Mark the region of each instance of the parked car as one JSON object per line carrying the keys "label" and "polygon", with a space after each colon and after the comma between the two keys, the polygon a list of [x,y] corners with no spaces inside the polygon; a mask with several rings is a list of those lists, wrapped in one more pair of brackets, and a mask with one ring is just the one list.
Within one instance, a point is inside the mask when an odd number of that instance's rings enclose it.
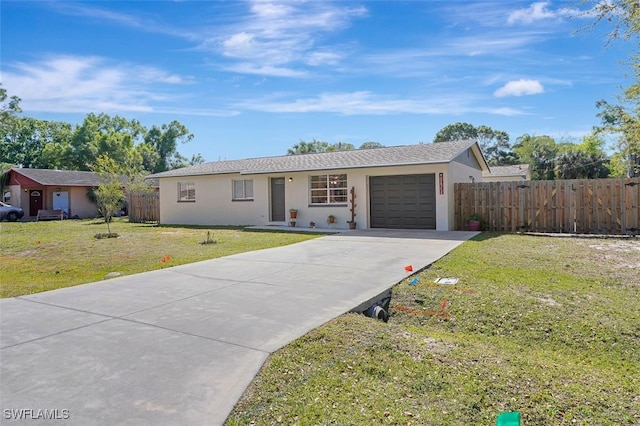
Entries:
{"label": "parked car", "polygon": [[24,212],[22,208],[14,207],[3,202],[0,202],[0,221],[5,220],[12,222],[16,221],[24,216]]}

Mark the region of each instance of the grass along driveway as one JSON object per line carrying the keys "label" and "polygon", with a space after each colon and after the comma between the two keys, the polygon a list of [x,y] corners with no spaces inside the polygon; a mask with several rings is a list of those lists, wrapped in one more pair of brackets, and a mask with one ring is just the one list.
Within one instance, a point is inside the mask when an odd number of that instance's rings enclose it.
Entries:
{"label": "grass along driveway", "polygon": [[[124,275],[142,272],[244,252],[290,244],[317,237],[319,235],[301,233],[253,231],[240,228],[207,229],[198,227],[158,226],[147,224],[132,224],[123,219],[115,219],[111,226],[112,231],[119,234],[119,238],[95,239],[94,235],[107,232],[105,222],[98,220],[69,220],[61,221],[0,223],[0,297],[12,297],[102,280],[110,272],[118,272]],[[208,230],[217,244],[201,244],[207,237]]]}
{"label": "grass along driveway", "polygon": [[[524,236],[484,234],[463,244],[437,263],[395,286],[390,321],[386,324],[355,314],[347,314],[315,330],[272,355],[227,420],[227,425],[312,424],[492,425],[501,411],[521,411],[523,425],[640,425],[640,240]],[[438,285],[433,282],[438,277],[459,277],[458,285]]]}

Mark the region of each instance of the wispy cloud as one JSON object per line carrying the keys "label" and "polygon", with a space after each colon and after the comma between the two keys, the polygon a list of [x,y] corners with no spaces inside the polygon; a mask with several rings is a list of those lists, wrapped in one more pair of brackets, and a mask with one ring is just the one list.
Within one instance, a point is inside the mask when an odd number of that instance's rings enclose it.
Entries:
{"label": "wispy cloud", "polygon": [[316,96],[289,100],[253,100],[235,105],[237,109],[255,110],[276,113],[309,113],[313,112],[332,113],[347,115],[383,115],[407,113],[412,114],[459,114],[475,112],[511,116],[525,114],[513,108],[476,106],[467,103],[467,99],[453,95],[448,98],[428,99],[423,98],[419,99],[403,98],[395,96],[385,96],[366,91],[356,91],[343,93],[323,93]]}
{"label": "wispy cloud", "polygon": [[6,65],[9,70],[2,72],[1,80],[10,92],[19,94],[22,99],[22,105],[25,110],[55,112],[120,111],[154,111],[154,104],[166,102],[174,98],[166,88],[177,85],[188,85],[194,81],[191,77],[169,73],[157,68],[125,63],[114,64],[101,57],[93,56],[54,56],[35,63],[20,62]]}
{"label": "wispy cloud", "polygon": [[200,37],[197,31],[188,30],[179,28],[172,25],[168,22],[159,22],[152,19],[147,16],[141,16],[117,12],[96,6],[96,3],[60,2],[51,2],[50,5],[55,12],[67,15],[77,16],[98,21],[101,23],[107,22],[130,28],[134,28],[145,32],[170,35],[194,41]]}
{"label": "wispy cloud", "polygon": [[305,66],[315,67],[336,64],[345,54],[340,48],[323,44],[324,38],[350,25],[351,20],[366,14],[366,8],[356,7],[342,3],[334,4],[327,2],[289,2],[281,4],[267,1],[254,1],[249,4],[249,13],[237,22],[227,26],[217,35],[209,37],[200,44],[201,49],[214,51],[233,61],[223,68],[236,72],[277,76],[298,77],[308,74],[300,69]]}
{"label": "wispy cloud", "polygon": [[544,89],[541,83],[537,80],[521,79],[519,80],[510,81],[494,92],[494,97],[499,97],[518,96],[539,94],[544,93]]}

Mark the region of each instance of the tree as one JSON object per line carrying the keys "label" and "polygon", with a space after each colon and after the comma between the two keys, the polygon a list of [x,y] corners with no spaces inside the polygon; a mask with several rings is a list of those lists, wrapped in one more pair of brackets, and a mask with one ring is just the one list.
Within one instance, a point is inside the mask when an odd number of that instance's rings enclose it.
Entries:
{"label": "tree", "polygon": [[201,154],[197,154],[193,155],[190,159],[176,152],[172,157],[169,163],[169,169],[176,169],[194,165],[204,163],[205,161]]}
{"label": "tree", "polygon": [[477,140],[477,130],[474,125],[464,122],[458,122],[456,123],[447,125],[438,132],[435,136],[433,142],[450,142],[464,140]]}
{"label": "tree", "polygon": [[80,125],[74,126],[68,123],[42,120],[17,115],[21,110],[19,106],[20,99],[15,96],[8,98],[7,91],[0,85],[0,157],[3,162],[34,168],[57,168],[71,170],[91,170],[99,157],[106,154],[118,165],[124,173],[132,169],[136,172],[144,170],[154,173],[203,162],[203,157],[199,154],[194,155],[189,159],[179,154],[177,150],[178,143],[187,143],[194,137],[184,125],[176,121],[147,129],[137,120],[103,114],[88,114]]}
{"label": "tree", "polygon": [[8,168],[20,164],[10,159],[7,137],[11,129],[15,127],[15,123],[19,118],[15,116],[22,111],[19,106],[20,98],[13,95],[7,103],[8,95],[6,89],[2,88],[0,82],[0,158],[2,159],[3,169],[3,180],[4,178],[4,167]]}
{"label": "tree", "polygon": [[618,96],[618,106],[603,100],[598,101],[596,105],[600,110],[598,116],[601,120],[601,126],[595,128],[596,132],[619,135],[618,147],[621,154],[622,166],[627,169],[627,176],[640,176],[640,54],[638,47],[637,39],[640,32],[640,6],[637,0],[610,0],[606,1],[594,0],[585,0],[584,3],[591,6],[587,13],[591,16],[595,16],[595,20],[587,29],[592,30],[602,23],[612,24],[613,28],[607,35],[607,45],[619,40],[626,41],[632,40],[634,51],[628,62],[631,68],[631,74],[635,81]]}
{"label": "tree", "polygon": [[95,196],[98,210],[103,216],[107,225],[108,233],[111,236],[110,224],[113,216],[121,209],[121,205],[125,198],[123,187],[123,183],[118,172],[118,165],[107,155],[105,154],[98,157],[96,162],[93,166],[93,171],[97,173],[101,178],[102,182],[95,191]]}
{"label": "tree", "polygon": [[10,120],[17,114],[22,111],[19,105],[21,99],[16,96],[11,96],[7,103],[8,95],[6,89],[2,88],[0,82],[0,125],[4,125],[6,121]]}
{"label": "tree", "polygon": [[337,142],[339,143],[331,144],[327,147],[326,152],[343,151],[355,150],[355,147],[353,144],[341,142]]}
{"label": "tree", "polygon": [[34,119],[29,117],[16,117],[8,123],[0,128],[0,156],[9,162],[29,168],[56,168],[57,164],[50,164],[52,159],[44,156],[46,145],[52,143],[67,143],[71,133],[71,125],[67,123]]}
{"label": "tree", "polygon": [[602,125],[594,129],[597,134],[601,134],[606,133],[619,135],[618,144],[618,149],[622,155],[624,167],[627,169],[627,176],[631,177],[640,176],[640,102],[636,102],[635,108],[623,105],[612,105],[601,99],[595,105],[601,110],[597,115],[601,119]]}
{"label": "tree", "polygon": [[491,165],[507,165],[500,163],[500,159],[507,158],[509,157],[508,151],[510,150],[509,136],[507,132],[493,129],[487,126],[482,125],[477,128],[477,137],[476,139],[486,158],[490,166]]}
{"label": "tree", "polygon": [[609,174],[609,169],[607,166],[608,160],[604,155],[595,153],[591,154],[578,150],[573,151],[560,154],[555,160],[555,174],[557,179],[591,179],[606,178]]}
{"label": "tree", "polygon": [[58,152],[64,152],[64,160],[67,169],[78,170],[90,170],[93,164],[97,163],[98,157],[106,154],[118,164],[123,164],[131,158],[135,143],[140,140],[146,129],[136,120],[128,120],[119,116],[112,117],[106,114],[95,114],[91,113],[86,116],[82,124],[75,128],[67,146],[63,146]]}
{"label": "tree", "polygon": [[613,24],[613,29],[607,34],[607,44],[619,39],[626,40],[634,38],[640,33],[640,6],[637,0],[609,0],[605,1],[597,0],[583,0],[584,4],[591,6],[587,11],[581,14],[595,17],[594,22],[585,29],[592,31],[599,25],[605,22],[609,24]]}
{"label": "tree", "polygon": [[368,142],[364,142],[363,145],[362,143],[358,149],[365,149],[380,148],[384,147],[384,145],[378,142],[372,141]]}
{"label": "tree", "polygon": [[313,153],[326,152],[329,145],[327,142],[319,141],[313,138],[312,141],[308,143],[302,140],[297,144],[288,149],[287,155],[293,155]]}
{"label": "tree", "polygon": [[558,148],[554,139],[548,136],[534,136],[526,134],[516,139],[513,149],[522,161],[530,165],[532,179],[537,180],[552,180],[555,176],[555,158],[558,153]]}
{"label": "tree", "polygon": [[192,140],[194,136],[189,131],[184,125],[175,120],[168,124],[163,124],[160,128],[154,125],[144,136],[144,143],[154,147],[159,157],[156,164],[148,164],[153,167],[147,170],[153,173],[157,173],[172,169],[172,165],[179,164],[184,164],[179,155],[177,148],[179,142],[184,144]]}
{"label": "tree", "polygon": [[447,142],[465,140],[476,140],[481,149],[490,166],[513,164],[514,158],[514,154],[510,152],[509,136],[507,132],[493,129],[490,127],[483,125],[476,127],[471,124],[463,122],[458,122],[446,126],[437,133],[433,142]]}

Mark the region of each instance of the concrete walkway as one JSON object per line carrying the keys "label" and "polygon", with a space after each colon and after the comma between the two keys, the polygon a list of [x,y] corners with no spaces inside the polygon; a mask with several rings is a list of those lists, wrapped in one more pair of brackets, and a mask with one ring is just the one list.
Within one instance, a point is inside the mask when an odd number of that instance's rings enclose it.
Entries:
{"label": "concrete walkway", "polygon": [[[288,246],[252,252],[84,285],[0,301],[0,424],[35,424],[31,418],[69,418],[50,423],[76,425],[209,425],[222,424],[269,354],[315,328],[388,289],[408,275],[404,267],[411,264],[417,272],[477,233],[457,232],[366,230],[328,236]],[[21,423],[11,420],[21,416],[27,419]]]}

